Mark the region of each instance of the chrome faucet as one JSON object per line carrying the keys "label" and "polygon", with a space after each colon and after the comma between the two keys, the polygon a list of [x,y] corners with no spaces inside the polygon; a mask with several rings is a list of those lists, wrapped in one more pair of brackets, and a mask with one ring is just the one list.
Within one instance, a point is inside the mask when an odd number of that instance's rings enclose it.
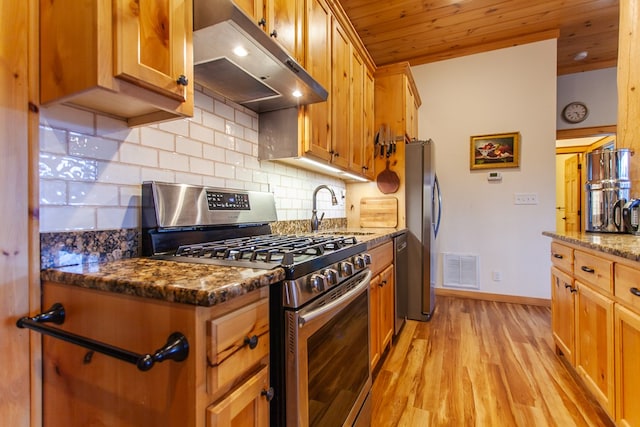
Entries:
{"label": "chrome faucet", "polygon": [[337,205],[338,203],[337,199],[333,190],[329,186],[325,185],[320,185],[314,190],[313,195],[313,202],[311,222],[311,227],[312,231],[317,231],[319,228],[319,226],[324,217],[324,211],[321,216],[318,220],[317,213],[317,199],[316,201],[318,191],[322,189],[327,189],[331,193],[331,197],[332,205]]}

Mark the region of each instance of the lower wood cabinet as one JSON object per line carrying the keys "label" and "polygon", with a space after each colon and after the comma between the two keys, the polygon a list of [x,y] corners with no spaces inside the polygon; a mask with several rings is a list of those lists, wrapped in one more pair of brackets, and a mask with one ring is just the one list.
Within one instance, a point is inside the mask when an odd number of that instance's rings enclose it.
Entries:
{"label": "lower wood cabinet", "polygon": [[613,300],[576,281],[577,292],[576,311],[576,359],[575,366],[578,373],[600,403],[610,414],[614,414],[614,374],[613,339],[614,335],[613,326]]}
{"label": "lower wood cabinet", "polygon": [[640,392],[640,263],[563,242],[553,241],[552,246],[552,267],[551,271],[552,293],[552,323],[553,335],[557,350],[567,358],[592,394],[618,426],[640,426],[640,405],[636,402]]}
{"label": "lower wood cabinet", "polygon": [[386,348],[391,345],[394,329],[395,297],[395,291],[393,257],[393,243],[389,241],[368,251],[372,258],[371,270],[373,275],[370,287],[370,362],[372,371],[378,365]]}
{"label": "lower wood cabinet", "polygon": [[99,291],[46,281],[43,285],[43,307],[48,308],[55,302],[63,303],[66,311],[66,318],[60,329],[137,353],[152,353],[166,343],[168,335],[177,332],[184,334],[189,343],[189,354],[185,361],[177,362],[169,360],[156,364],[147,372],[139,371],[135,365],[47,336],[43,336],[43,425],[50,427],[82,427],[90,425],[127,427],[154,426],[222,427],[233,426],[267,426],[269,418],[269,346],[268,289],[264,288],[213,307],[189,305]]}

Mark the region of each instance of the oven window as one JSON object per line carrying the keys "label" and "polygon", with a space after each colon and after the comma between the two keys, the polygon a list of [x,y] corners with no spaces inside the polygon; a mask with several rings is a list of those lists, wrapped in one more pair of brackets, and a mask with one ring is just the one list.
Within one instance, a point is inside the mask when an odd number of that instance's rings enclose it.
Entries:
{"label": "oven window", "polygon": [[308,339],[308,362],[309,426],[342,426],[369,376],[368,292],[364,292],[348,306],[336,315]]}

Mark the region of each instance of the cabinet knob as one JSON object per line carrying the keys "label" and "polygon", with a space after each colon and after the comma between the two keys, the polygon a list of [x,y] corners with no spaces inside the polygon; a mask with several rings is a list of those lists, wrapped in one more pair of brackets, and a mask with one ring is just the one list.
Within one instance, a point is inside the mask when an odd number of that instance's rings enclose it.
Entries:
{"label": "cabinet knob", "polygon": [[187,86],[188,84],[188,80],[186,76],[184,75],[180,75],[176,81],[178,85]]}
{"label": "cabinet knob", "polygon": [[258,343],[258,337],[255,335],[254,335],[250,337],[245,337],[244,342],[244,343],[248,345],[250,349],[254,349],[257,347]]}
{"label": "cabinet knob", "polygon": [[582,265],[581,270],[588,273],[595,273],[595,271],[594,269],[587,266],[583,266]]}
{"label": "cabinet knob", "polygon": [[273,387],[269,387],[268,389],[263,389],[261,392],[261,396],[263,396],[267,399],[266,400],[270,402],[273,398],[275,393]]}
{"label": "cabinet knob", "polygon": [[258,26],[265,27],[266,27],[266,20],[264,17],[262,18],[258,21]]}
{"label": "cabinet knob", "polygon": [[563,255],[556,253],[554,253],[553,256],[558,259],[563,259]]}
{"label": "cabinet knob", "polygon": [[640,297],[640,290],[638,288],[634,287],[632,287],[631,289],[630,287],[630,292],[634,295]]}
{"label": "cabinet knob", "polygon": [[381,281],[379,286],[382,287],[383,287],[387,284],[387,280],[383,280]]}
{"label": "cabinet knob", "polygon": [[578,292],[577,288],[575,288],[571,287],[570,290],[571,293],[576,293]]}
{"label": "cabinet knob", "polygon": [[275,29],[270,33],[270,37],[276,38],[278,37],[277,30]]}

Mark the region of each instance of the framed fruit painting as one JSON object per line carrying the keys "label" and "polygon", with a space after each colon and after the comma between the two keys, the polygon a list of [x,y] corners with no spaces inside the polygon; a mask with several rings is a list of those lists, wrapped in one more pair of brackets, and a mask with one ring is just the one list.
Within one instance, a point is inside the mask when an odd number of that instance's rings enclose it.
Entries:
{"label": "framed fruit painting", "polygon": [[488,135],[472,136],[470,143],[470,169],[514,168],[519,167],[520,149],[520,135],[518,131],[512,133],[494,134]]}

